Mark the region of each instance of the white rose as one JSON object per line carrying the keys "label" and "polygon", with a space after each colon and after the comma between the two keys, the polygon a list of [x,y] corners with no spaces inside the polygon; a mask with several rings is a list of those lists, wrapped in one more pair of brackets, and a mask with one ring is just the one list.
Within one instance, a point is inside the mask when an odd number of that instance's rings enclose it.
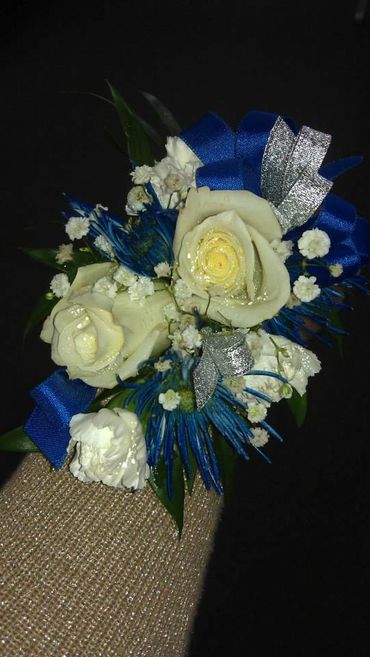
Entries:
{"label": "white rose", "polygon": [[174,241],[174,251],[178,264],[178,274],[192,292],[193,305],[213,319],[237,327],[250,327],[274,316],[287,301],[290,294],[290,281],[287,269],[270,244],[275,240],[281,239],[282,233],[280,226],[268,202],[248,191],[211,191],[205,187],[190,190],[185,207],[180,211]]}
{"label": "white rose", "polygon": [[83,482],[99,481],[113,487],[135,489],[143,488],[150,473],[147,463],[147,456],[146,445],[142,427],[138,417],[132,412],[119,408],[111,410],[105,408],[96,413],[78,414],[72,417],[70,424],[71,439],[68,450],[76,449],[69,467],[73,475]]}
{"label": "white rose", "polygon": [[117,376],[123,379],[136,375],[139,363],[154,355],[158,355],[169,346],[167,324],[163,316],[163,308],[172,300],[167,291],[158,291],[146,298],[142,305],[130,300],[128,292],[118,293],[114,298],[93,289],[97,280],[113,275],[116,266],[111,263],[103,263],[90,265],[80,268],[66,296],[58,302],[45,322],[40,337],[46,342],[51,344],[52,358],[57,365],[66,366],[70,379],[78,378],[95,387],[112,388],[117,384]]}

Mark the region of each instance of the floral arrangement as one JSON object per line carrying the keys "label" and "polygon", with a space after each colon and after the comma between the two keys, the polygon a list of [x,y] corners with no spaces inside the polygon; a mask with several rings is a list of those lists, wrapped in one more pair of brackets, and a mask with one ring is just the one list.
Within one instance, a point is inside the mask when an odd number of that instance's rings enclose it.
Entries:
{"label": "floral arrangement", "polygon": [[92,206],[66,196],[64,243],[56,249],[31,249],[28,254],[59,270],[30,321],[44,320],[40,338],[51,346],[51,358],[59,369],[31,392],[37,406],[25,425],[5,435],[0,441],[1,449],[41,450],[57,469],[69,458],[69,470],[82,482],[96,482],[131,490],[142,489],[148,481],[182,530],[185,486],[191,492],[198,471],[206,488],[224,493],[235,453],[247,458],[253,449],[269,462],[265,447],[270,439],[282,439],[267,420],[271,404],[287,399],[299,423],[304,419],[308,378],[320,372],[320,361],[307,344],[311,338],[330,344],[330,335],[344,335],[337,313],[347,308],[346,291],[355,287],[367,292],[366,280],[359,271],[369,261],[369,223],[359,217],[354,207],[331,192],[334,179],[361,160],[353,157],[323,165],[330,142],[330,136],[268,112],[248,112],[235,133],[217,114],[209,113],[189,129],[181,133],[171,113],[154,96],[146,95],[167,128],[166,155],[155,162],[150,145],[158,134],[130,108],[115,88],[109,87],[126,139],[133,183],[121,217],[113,216],[103,204]]}

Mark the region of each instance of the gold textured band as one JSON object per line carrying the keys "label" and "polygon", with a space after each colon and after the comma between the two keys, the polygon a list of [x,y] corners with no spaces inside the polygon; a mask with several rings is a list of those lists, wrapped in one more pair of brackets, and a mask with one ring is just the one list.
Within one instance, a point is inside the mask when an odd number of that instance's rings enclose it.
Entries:
{"label": "gold textured band", "polygon": [[0,653],[5,657],[183,657],[186,653],[186,646],[200,592],[221,506],[220,498],[214,493],[206,492],[202,483],[197,480],[192,497],[186,498],[184,531],[180,542],[173,522],[149,487],[136,493],[118,491],[99,484],[82,484],[73,478],[65,466],[60,472],[52,471],[41,455],[28,455],[0,493],[0,535],[2,572]]}

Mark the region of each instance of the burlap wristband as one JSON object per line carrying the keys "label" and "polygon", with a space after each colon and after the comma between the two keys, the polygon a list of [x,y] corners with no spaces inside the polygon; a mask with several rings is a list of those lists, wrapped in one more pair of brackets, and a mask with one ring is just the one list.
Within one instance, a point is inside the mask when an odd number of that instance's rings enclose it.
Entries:
{"label": "burlap wristband", "polygon": [[184,531],[180,542],[173,522],[149,487],[135,494],[114,490],[99,484],[82,484],[73,478],[65,466],[60,472],[51,471],[49,464],[39,455],[29,455],[0,493],[0,522],[2,577],[2,605],[1,656],[12,657],[177,657],[185,655],[188,637],[200,592],[222,502],[216,494],[206,492],[202,483],[197,480],[193,495],[186,498]]}

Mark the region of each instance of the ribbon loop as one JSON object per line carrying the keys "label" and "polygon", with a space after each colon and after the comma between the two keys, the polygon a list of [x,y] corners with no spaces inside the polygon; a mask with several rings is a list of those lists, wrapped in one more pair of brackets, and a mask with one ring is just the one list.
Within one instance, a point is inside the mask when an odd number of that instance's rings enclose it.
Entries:
{"label": "ribbon loop", "polygon": [[32,440],[54,466],[59,469],[63,464],[67,453],[67,449],[70,437],[69,430],[69,423],[74,414],[85,412],[95,398],[96,389],[79,380],[70,380],[65,371],[60,369],[55,372],[48,378],[32,390],[31,394],[37,405],[23,428]]}
{"label": "ribbon loop", "polygon": [[197,409],[201,410],[212,397],[216,387],[219,374],[223,377],[230,377],[244,374],[250,370],[253,366],[254,360],[250,350],[245,340],[245,335],[239,331],[235,331],[232,335],[228,335],[220,333],[213,334],[208,330],[204,330],[203,335],[203,352],[199,363],[193,373],[193,380]]}
{"label": "ribbon loop", "polygon": [[331,136],[314,130],[306,126],[302,127],[297,136],[293,132],[280,116],[271,131],[269,139],[264,152],[261,171],[261,190],[264,197],[270,202],[284,233],[307,222],[321,204],[331,188],[332,182],[321,176],[318,171],[327,152],[331,141]]}

